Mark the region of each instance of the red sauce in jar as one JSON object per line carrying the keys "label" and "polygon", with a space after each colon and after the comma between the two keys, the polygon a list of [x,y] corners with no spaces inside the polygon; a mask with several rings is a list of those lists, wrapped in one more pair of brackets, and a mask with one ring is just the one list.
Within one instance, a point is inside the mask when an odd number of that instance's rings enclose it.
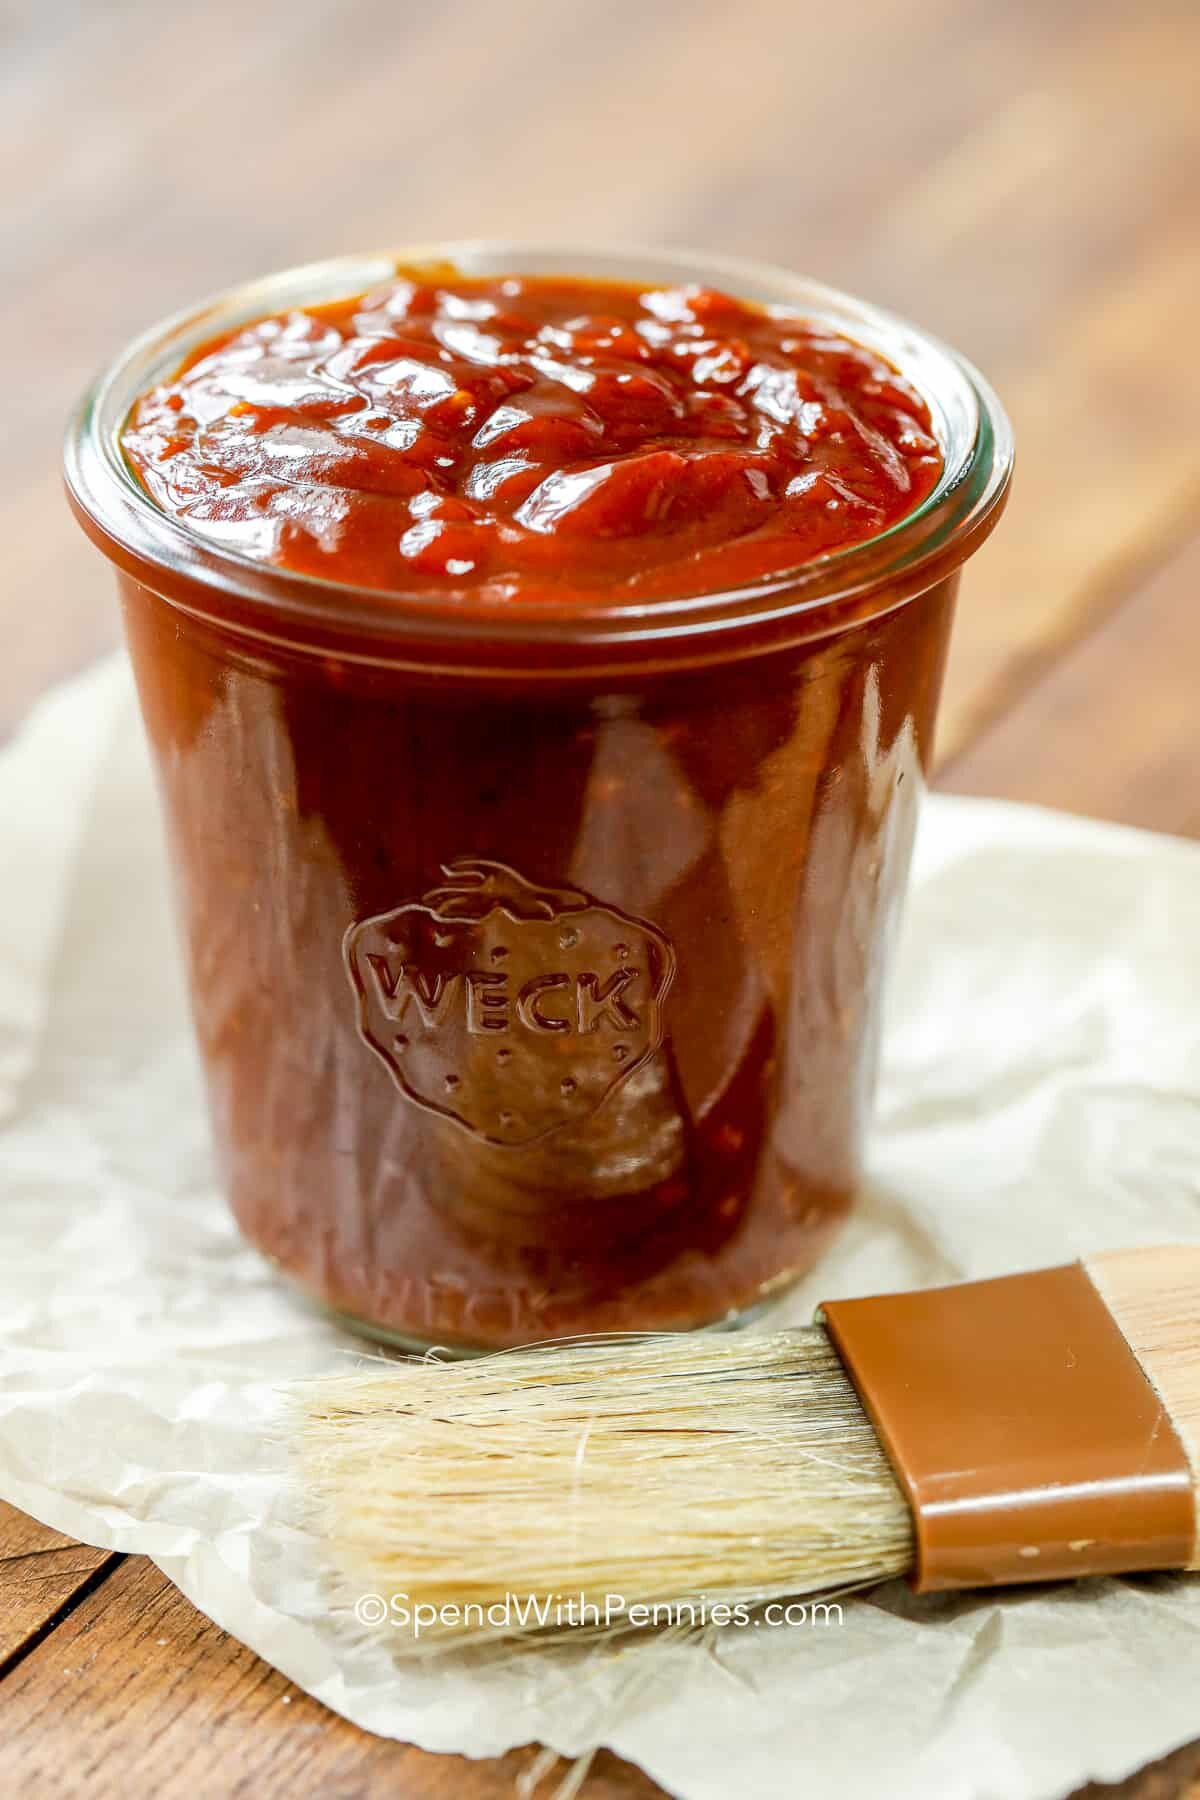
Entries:
{"label": "red sauce in jar", "polygon": [[262,320],[200,350],[174,380],[142,398],[124,436],[125,451],[158,505],[227,547],[301,571],[396,592],[468,589],[527,598],[578,593],[655,597],[736,587],[878,534],[915,508],[935,485],[942,463],[924,400],[879,355],[828,331],[704,288],[661,289],[540,277],[454,279],[410,279],[359,298]]}
{"label": "red sauce in jar", "polygon": [[[194,1009],[224,1177],[244,1232],[314,1296],[374,1331],[408,1341],[490,1346],[577,1331],[698,1325],[740,1311],[809,1266],[854,1191],[878,1033],[881,969],[907,864],[913,809],[932,729],[956,579],[953,569],[902,608],[845,619],[727,665],[716,654],[686,672],[650,658],[638,676],[556,686],[553,666],[529,681],[446,672],[419,681],[405,667],[252,638],[127,573],[122,578],[128,635],[162,784],[180,892]],[[880,355],[813,324],[700,288],[657,289],[563,278],[474,279],[428,270],[364,296],[261,320],[207,345],[134,407],[122,441],[155,503],[215,544],[285,568],[377,590],[380,608],[430,601],[630,603],[714,592],[787,571],[885,531],[927,497],[942,469],[926,403]]]}

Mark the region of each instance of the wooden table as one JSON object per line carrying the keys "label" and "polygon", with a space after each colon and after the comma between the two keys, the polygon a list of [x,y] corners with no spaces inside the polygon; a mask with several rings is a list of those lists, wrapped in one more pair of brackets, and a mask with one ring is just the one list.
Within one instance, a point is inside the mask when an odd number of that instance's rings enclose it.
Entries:
{"label": "wooden table", "polygon": [[[0,722],[11,725],[47,684],[114,642],[107,573],[70,524],[58,494],[57,450],[63,414],[86,378],[134,329],[202,293],[264,269],[341,250],[470,233],[695,243],[799,266],[918,317],[979,360],[1012,410],[1020,452],[1009,517],[970,571],[946,693],[939,782],[952,791],[999,794],[1200,836],[1200,357],[1197,353],[1200,10],[1195,5],[1065,0],[1006,6],[975,0],[739,0],[598,0],[584,9],[566,1],[212,0],[203,8],[22,0],[0,12],[0,377],[0,541],[4,546]],[[369,1738],[325,1711],[197,1614],[149,1563],[75,1545],[10,1510],[0,1513],[0,1788],[25,1800],[64,1795],[501,1797],[534,1765],[533,1749],[477,1766]],[[1126,1786],[1142,1800],[1200,1796],[1200,1744]],[[641,1773],[603,1754],[582,1789],[586,1800],[657,1793]]]}

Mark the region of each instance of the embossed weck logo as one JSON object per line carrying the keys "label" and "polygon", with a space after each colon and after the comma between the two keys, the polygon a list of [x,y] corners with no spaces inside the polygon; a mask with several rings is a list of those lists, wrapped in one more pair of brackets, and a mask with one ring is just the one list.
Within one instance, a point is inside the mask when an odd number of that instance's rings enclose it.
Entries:
{"label": "embossed weck logo", "polygon": [[345,961],[358,1002],[360,1034],[386,1065],[401,1091],[419,1106],[450,1118],[491,1144],[520,1147],[587,1117],[654,1052],[662,1040],[662,1006],[675,969],[670,943],[657,928],[573,889],[537,887],[499,863],[462,859],[442,868],[447,881],[414,901],[350,926],[344,941]]}

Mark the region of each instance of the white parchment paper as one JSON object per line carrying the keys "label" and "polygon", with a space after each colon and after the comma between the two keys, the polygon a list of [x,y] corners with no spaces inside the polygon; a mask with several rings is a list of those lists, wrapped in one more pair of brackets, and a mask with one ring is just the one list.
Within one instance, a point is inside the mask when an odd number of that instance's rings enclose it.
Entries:
{"label": "white parchment paper", "polygon": [[[485,1755],[537,1738],[570,1755],[607,1743],[689,1800],[812,1796],[1035,1800],[1096,1777],[1113,1779],[1200,1732],[1200,1579],[1166,1576],[918,1602],[898,1583],[847,1603],[842,1626],[728,1630],[703,1642],[641,1641],[617,1654],[581,1648],[395,1661],[385,1626],[371,1633],[327,1605],[315,1546],[293,1521],[273,1427],[281,1381],[343,1361],[354,1347],[285,1290],[235,1232],[215,1189],[168,912],[156,812],[128,675],[114,660],[50,696],[0,758],[0,1360],[0,1494],[55,1527],[101,1546],[149,1554],[202,1610],[332,1707],[369,1729],[433,1749]],[[817,1298],[1035,1266],[1102,1248],[1200,1238],[1200,848],[1003,804],[939,800],[927,806],[892,1008],[869,1191],[852,1227],[786,1316],[806,1321]]]}

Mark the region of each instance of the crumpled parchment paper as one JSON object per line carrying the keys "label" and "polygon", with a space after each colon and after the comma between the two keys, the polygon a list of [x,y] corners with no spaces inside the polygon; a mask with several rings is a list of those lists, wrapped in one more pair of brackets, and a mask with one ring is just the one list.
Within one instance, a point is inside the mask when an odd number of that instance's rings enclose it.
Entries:
{"label": "crumpled parchment paper", "polygon": [[[157,818],[129,677],[116,659],[50,695],[0,758],[0,833],[5,869],[0,926],[0,1494],[60,1530],[121,1551],[147,1553],[202,1610],[316,1696],[364,1727],[436,1750],[486,1755],[535,1739],[571,1755],[607,1743],[688,1800],[826,1795],[1032,1800],[1126,1772],[1200,1732],[1200,1579],[1167,1576],[917,1601],[898,1583],[846,1602],[842,1626],[730,1629],[702,1641],[640,1640],[618,1651],[581,1647],[394,1660],[387,1626],[367,1631],[329,1605],[316,1551],[289,1502],[276,1426],[279,1383],[352,1356],[353,1345],[288,1292],[237,1235],[214,1185],[170,922]],[[938,799],[927,805],[892,1004],[868,1195],[836,1250],[783,1314],[807,1322],[816,1299],[1034,1266],[1099,1249],[1200,1237],[1200,847],[1008,805]]]}

